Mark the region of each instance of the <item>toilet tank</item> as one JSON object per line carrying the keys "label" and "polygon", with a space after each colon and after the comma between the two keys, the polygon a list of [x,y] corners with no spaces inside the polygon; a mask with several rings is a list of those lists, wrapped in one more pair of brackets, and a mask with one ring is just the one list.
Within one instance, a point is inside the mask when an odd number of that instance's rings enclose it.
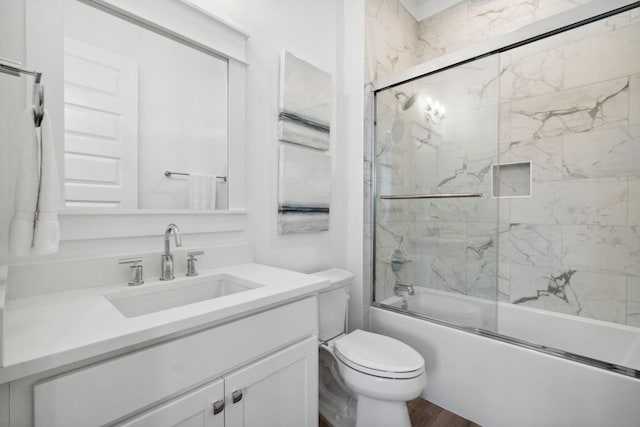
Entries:
{"label": "toilet tank", "polygon": [[318,298],[319,304],[319,337],[320,341],[327,341],[345,332],[347,319],[349,296],[349,287],[353,280],[353,274],[344,270],[334,268],[314,273],[313,275],[322,277],[330,281],[330,287],[326,290],[320,293]]}

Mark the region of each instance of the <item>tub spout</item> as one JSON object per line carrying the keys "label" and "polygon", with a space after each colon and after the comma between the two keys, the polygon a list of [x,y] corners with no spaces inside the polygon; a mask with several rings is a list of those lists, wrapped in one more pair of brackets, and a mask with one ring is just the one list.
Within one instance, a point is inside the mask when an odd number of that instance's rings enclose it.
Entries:
{"label": "tub spout", "polygon": [[416,293],[412,285],[407,285],[399,283],[394,284],[394,291],[395,295],[400,296],[412,296]]}

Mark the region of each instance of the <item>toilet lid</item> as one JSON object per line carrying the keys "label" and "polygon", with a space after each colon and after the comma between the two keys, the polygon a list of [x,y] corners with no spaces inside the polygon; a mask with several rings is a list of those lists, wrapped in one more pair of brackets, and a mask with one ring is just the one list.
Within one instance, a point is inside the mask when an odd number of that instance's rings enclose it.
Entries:
{"label": "toilet lid", "polygon": [[356,330],[342,337],[335,341],[334,345],[335,353],[339,360],[356,370],[372,375],[388,378],[412,378],[421,374],[424,369],[424,359],[418,352],[411,347],[395,339],[382,335],[360,330]]}

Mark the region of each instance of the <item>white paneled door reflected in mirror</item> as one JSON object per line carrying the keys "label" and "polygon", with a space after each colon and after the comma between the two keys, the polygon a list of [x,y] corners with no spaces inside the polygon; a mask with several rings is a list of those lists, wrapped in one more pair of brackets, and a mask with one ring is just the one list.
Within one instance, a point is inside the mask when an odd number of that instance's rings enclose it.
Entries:
{"label": "white paneled door reflected in mirror", "polygon": [[[228,59],[213,55],[174,35],[170,36],[159,29],[113,11],[76,0],[65,0],[64,21],[64,172],[65,208],[97,208],[116,210],[146,209],[165,210],[202,210],[227,209],[228,141]],[[167,170],[180,173],[164,175]]]}

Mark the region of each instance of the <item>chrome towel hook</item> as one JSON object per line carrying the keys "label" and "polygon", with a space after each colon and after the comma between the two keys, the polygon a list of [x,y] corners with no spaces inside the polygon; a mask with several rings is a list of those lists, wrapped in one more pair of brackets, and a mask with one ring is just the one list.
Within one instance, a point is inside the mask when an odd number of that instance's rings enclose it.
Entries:
{"label": "chrome towel hook", "polygon": [[34,81],[33,95],[34,115],[34,121],[36,127],[40,127],[42,120],[44,116],[44,107],[45,103],[44,94],[44,86],[41,82],[42,73],[38,72]]}
{"label": "chrome towel hook", "polygon": [[44,86],[41,82],[42,76],[42,72],[30,70],[22,68],[21,63],[11,59],[0,57],[0,72],[18,77],[21,74],[27,74],[35,77],[33,91],[34,118],[35,126],[39,127],[42,121],[44,114]]}

